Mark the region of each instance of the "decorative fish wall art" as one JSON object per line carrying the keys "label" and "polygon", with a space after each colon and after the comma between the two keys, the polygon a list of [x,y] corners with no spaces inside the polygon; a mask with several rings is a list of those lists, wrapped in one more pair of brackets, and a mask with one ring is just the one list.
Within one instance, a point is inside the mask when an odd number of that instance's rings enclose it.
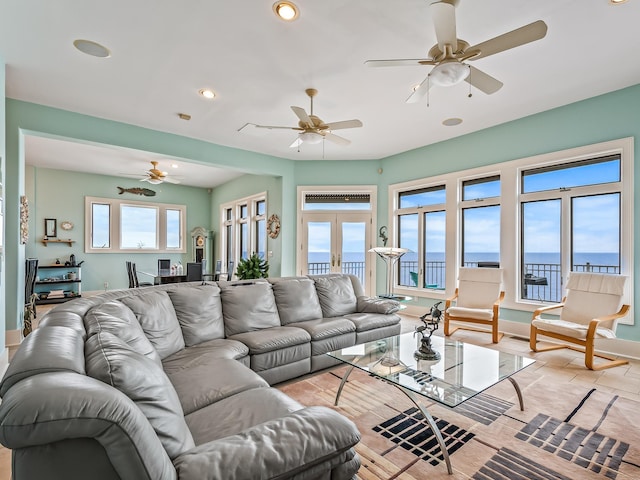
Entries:
{"label": "decorative fish wall art", "polygon": [[146,188],[135,187],[133,188],[127,188],[119,187],[118,185],[119,194],[128,193],[139,195],[147,196],[151,197],[156,195],[156,192],[150,189]]}

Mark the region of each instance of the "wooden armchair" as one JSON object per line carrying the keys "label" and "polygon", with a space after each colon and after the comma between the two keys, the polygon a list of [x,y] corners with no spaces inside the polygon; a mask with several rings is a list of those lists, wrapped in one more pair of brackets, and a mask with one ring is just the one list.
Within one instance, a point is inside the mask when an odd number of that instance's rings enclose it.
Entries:
{"label": "wooden armchair", "polygon": [[[492,333],[492,343],[498,343],[503,334],[498,331],[499,306],[504,298],[504,291],[501,291],[501,287],[503,270],[499,268],[460,268],[459,275],[459,284],[453,297],[446,300],[445,304],[444,327],[444,335],[449,336],[459,329]],[[460,326],[450,329],[450,321],[464,322],[491,326],[490,330],[483,328]]]}
{"label": "wooden armchair", "polygon": [[[595,341],[600,338],[615,338],[617,320],[628,313],[629,305],[623,305],[622,300],[626,280],[626,276],[591,273],[572,272],[567,283],[568,293],[561,304],[539,308],[533,314],[530,333],[530,347],[532,351],[539,352],[567,348],[585,353],[585,366],[592,370],[600,370],[626,364],[628,360],[621,360],[609,355],[595,353]],[[550,337],[570,344],[554,344],[543,347],[537,347],[539,335]],[[562,308],[558,319],[542,318],[542,314]],[[604,358],[610,362],[594,365],[594,357]]]}

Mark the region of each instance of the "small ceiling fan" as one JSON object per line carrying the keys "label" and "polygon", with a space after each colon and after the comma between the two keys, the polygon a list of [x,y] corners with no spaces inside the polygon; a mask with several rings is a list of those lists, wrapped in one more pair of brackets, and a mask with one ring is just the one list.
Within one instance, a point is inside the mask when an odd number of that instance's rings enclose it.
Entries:
{"label": "small ceiling fan", "polygon": [[338,145],[346,146],[352,142],[343,137],[333,134],[332,131],[342,129],[362,127],[362,121],[355,119],[328,123],[324,123],[318,116],[314,115],[313,106],[313,98],[317,95],[318,91],[312,88],[305,89],[305,93],[310,97],[310,111],[309,115],[302,107],[291,106],[291,108],[299,120],[297,126],[293,127],[260,125],[247,123],[237,131],[242,131],[247,127],[251,126],[255,128],[274,129],[287,129],[299,131],[298,138],[289,146],[292,148],[300,146],[302,143],[315,144],[319,143],[324,139],[328,140]]}
{"label": "small ceiling fan", "polygon": [[459,0],[442,0],[433,3],[429,6],[438,43],[431,48],[428,53],[428,58],[420,59],[367,60],[365,64],[372,67],[428,65],[435,66],[425,79],[406,100],[407,103],[414,103],[420,100],[428,91],[432,85],[449,86],[465,81],[486,94],[492,94],[498,91],[503,85],[499,80],[463,62],[473,61],[544,38],[547,31],[547,25],[541,20],[532,23],[473,46],[457,37],[456,31],[455,10]]}
{"label": "small ceiling fan", "polygon": [[157,161],[151,161],[152,167],[151,169],[147,170],[144,177],[139,180],[145,183],[145,181],[152,184],[159,184],[164,182],[176,184],[180,184],[180,181],[174,178],[168,176],[168,172],[159,170]]}

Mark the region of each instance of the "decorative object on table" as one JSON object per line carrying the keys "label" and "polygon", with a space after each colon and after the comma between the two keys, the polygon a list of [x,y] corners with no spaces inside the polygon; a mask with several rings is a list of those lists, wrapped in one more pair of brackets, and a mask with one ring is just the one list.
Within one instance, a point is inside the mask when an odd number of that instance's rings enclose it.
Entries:
{"label": "decorative object on table", "polygon": [[422,360],[440,360],[441,356],[439,352],[433,350],[431,343],[431,337],[434,331],[437,330],[443,314],[439,307],[443,301],[440,301],[433,305],[428,313],[420,317],[423,325],[415,328],[414,335],[418,334],[420,335],[418,348],[414,353],[414,358]]}
{"label": "decorative object on table", "polygon": [[279,236],[281,226],[279,217],[275,214],[273,214],[268,218],[267,225],[267,231],[270,238],[275,239]]}
{"label": "decorative object on table", "polygon": [[28,200],[26,196],[20,196],[20,244],[26,244],[28,240],[29,234],[28,228],[29,212]]}
{"label": "decorative object on table", "polygon": [[384,298],[388,298],[397,300],[405,298],[393,294],[393,283],[394,267],[399,259],[406,253],[410,251],[406,248],[388,247],[374,247],[368,251],[373,252],[385,261],[387,269],[387,289],[386,293],[378,296]]}
{"label": "decorative object on table", "polygon": [[150,189],[146,188],[135,187],[131,188],[125,188],[117,186],[118,191],[119,190],[118,194],[122,195],[124,193],[129,193],[137,195],[147,196],[151,197],[156,195],[156,192]]}
{"label": "decorative object on table", "polygon": [[382,353],[382,356],[368,367],[370,372],[381,376],[386,376],[401,372],[407,369],[407,365],[400,360],[393,346],[388,344],[389,339],[384,339],[377,342],[377,352]]}
{"label": "decorative object on table", "polygon": [[240,260],[237,267],[236,274],[239,280],[243,280],[247,279],[268,278],[269,266],[267,261],[261,258],[254,252],[250,257]]}
{"label": "decorative object on table", "polygon": [[67,231],[69,231],[73,229],[74,225],[72,222],[68,221],[62,221],[60,224],[61,229]]}
{"label": "decorative object on table", "polygon": [[44,219],[45,229],[45,236],[50,239],[51,238],[56,238],[57,236],[57,220],[53,218],[46,218]]}
{"label": "decorative object on table", "polygon": [[386,226],[382,226],[379,230],[379,238],[381,238],[384,246],[386,247],[388,240],[387,228]]}

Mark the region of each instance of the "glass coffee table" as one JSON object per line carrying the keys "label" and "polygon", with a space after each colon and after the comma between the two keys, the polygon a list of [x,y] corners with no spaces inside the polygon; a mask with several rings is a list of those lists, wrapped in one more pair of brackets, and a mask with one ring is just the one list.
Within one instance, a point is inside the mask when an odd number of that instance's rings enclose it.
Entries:
{"label": "glass coffee table", "polygon": [[432,349],[441,354],[441,360],[422,360],[413,356],[418,347],[418,340],[413,333],[407,333],[330,352],[329,355],[349,365],[343,377],[336,395],[335,403],[337,407],[344,386],[353,369],[357,368],[377,377],[396,387],[406,395],[420,410],[436,437],[446,463],[449,474],[453,473],[449,457],[444,440],[433,418],[419,400],[423,397],[452,408],[457,406],[503,380],[508,379],[514,387],[519,401],[520,410],[524,410],[524,403],[521,390],[513,375],[536,361],[535,360],[513,354],[437,336],[431,336]]}

